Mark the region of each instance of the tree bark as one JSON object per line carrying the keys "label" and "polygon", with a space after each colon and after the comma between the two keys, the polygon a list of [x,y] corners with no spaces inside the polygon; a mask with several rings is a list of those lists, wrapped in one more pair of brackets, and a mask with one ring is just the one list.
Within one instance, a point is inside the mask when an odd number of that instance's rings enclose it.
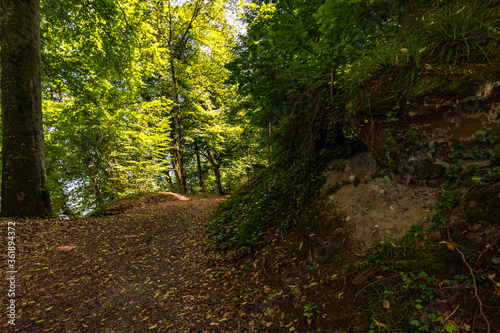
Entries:
{"label": "tree bark", "polygon": [[222,195],[223,193],[223,191],[221,183],[220,167],[219,166],[216,162],[213,166],[213,167],[217,189],[218,194]]}
{"label": "tree bark", "polygon": [[40,36],[39,0],[0,0],[1,87],[3,134],[1,201],[1,215],[5,217],[48,217],[52,215],[52,211],[49,193],[47,188],[41,104]]}
{"label": "tree bark", "polygon": [[103,204],[104,202],[104,200],[98,182],[94,176],[90,176],[90,181],[92,188],[92,190],[95,196],[98,203],[99,204]]}
{"label": "tree bark", "polygon": [[[175,162],[177,170],[176,175],[178,188],[181,193],[187,193],[187,182],[186,184],[183,156],[183,148],[182,125],[182,119],[180,111],[180,102],[178,93],[177,88],[177,82],[173,58],[171,58],[170,61],[171,74],[172,78],[173,90],[175,106],[174,105],[175,114],[173,118],[175,120],[172,122],[175,126],[175,134],[172,134],[177,139],[173,141],[176,145],[174,150],[175,156]],[[174,126],[171,131],[174,132]]]}
{"label": "tree bark", "polygon": [[173,169],[176,181],[177,188],[179,191],[180,187],[181,179],[178,172],[177,157],[176,146],[176,137],[175,133],[173,129],[175,125],[175,121],[173,117],[171,119],[171,124],[172,129],[170,131],[170,144],[169,142],[170,147],[169,151],[172,168]]}
{"label": "tree bark", "polygon": [[217,187],[217,191],[221,196],[223,193],[223,191],[221,182],[220,167],[218,163],[214,158],[211,153],[207,152],[206,156],[212,166],[214,172],[216,185]]}
{"label": "tree bark", "polygon": [[201,166],[200,155],[198,147],[197,140],[195,140],[194,143],[195,152],[197,163],[198,174],[200,189],[201,187],[201,192],[205,192],[204,184],[203,179],[202,171]]}
{"label": "tree bark", "polygon": [[169,148],[171,162],[173,170],[175,175],[177,188],[179,192],[184,193],[186,192],[185,185],[184,187],[185,182],[183,170],[182,157],[179,153],[178,148],[179,146],[177,142],[177,130],[173,130],[176,128],[176,121],[174,116],[171,120],[172,128],[170,134],[170,150]]}

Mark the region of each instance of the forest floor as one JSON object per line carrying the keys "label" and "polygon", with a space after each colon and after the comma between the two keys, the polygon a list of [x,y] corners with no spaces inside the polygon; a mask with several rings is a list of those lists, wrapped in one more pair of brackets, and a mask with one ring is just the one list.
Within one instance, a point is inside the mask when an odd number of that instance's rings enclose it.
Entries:
{"label": "forest floor", "polygon": [[[281,276],[267,272],[262,263],[262,253],[238,259],[227,259],[207,249],[204,242],[202,225],[211,211],[225,198],[217,195],[192,196],[186,197],[174,194],[150,194],[121,202],[110,209],[118,214],[104,217],[67,220],[16,220],[16,260],[15,291],[16,309],[15,326],[8,323],[6,306],[10,301],[6,276],[1,280],[2,317],[0,331],[5,332],[248,332],[256,331],[300,332],[321,330],[303,315],[293,298],[278,291],[274,286]],[[7,248],[6,238],[2,237],[2,248]],[[4,230],[8,220],[0,220]]]}
{"label": "forest floor", "polygon": [[[67,220],[16,220],[15,326],[8,323],[9,285],[7,269],[2,269],[1,291],[2,309],[0,332],[269,332],[366,332],[371,321],[381,328],[387,328],[384,323],[368,317],[366,307],[401,307],[404,319],[425,317],[420,313],[411,314],[395,301],[389,299],[374,303],[363,292],[373,284],[366,280],[357,286],[352,283],[362,270],[352,269],[362,254],[353,251],[349,239],[336,224],[325,235],[320,232],[327,229],[321,222],[316,229],[311,229],[311,223],[304,223],[282,239],[271,237],[264,241],[264,245],[253,253],[242,256],[230,256],[231,252],[214,252],[206,246],[203,225],[212,211],[225,197],[214,195],[183,196],[170,193],[158,193],[119,201],[107,208],[105,217]],[[446,287],[436,295],[434,311],[454,319],[457,329],[464,318],[473,318],[476,307],[470,288],[462,287],[457,291]],[[457,293],[468,295],[457,312]],[[8,220],[0,220],[2,230],[7,231]],[[7,248],[7,237],[1,237],[1,248]],[[392,281],[398,276],[390,276],[381,280]],[[309,214],[319,210],[309,206]],[[328,224],[330,219],[318,216]]]}

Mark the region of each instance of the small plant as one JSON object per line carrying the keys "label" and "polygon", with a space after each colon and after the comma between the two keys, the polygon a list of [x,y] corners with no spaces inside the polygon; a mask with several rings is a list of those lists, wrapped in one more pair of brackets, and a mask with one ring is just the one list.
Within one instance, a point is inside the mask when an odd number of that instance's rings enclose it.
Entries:
{"label": "small plant", "polygon": [[413,129],[410,129],[406,134],[406,143],[410,143],[413,144],[419,148],[425,150],[425,147],[426,141],[422,136],[420,133],[415,133]]}
{"label": "small plant", "polygon": [[[392,111],[390,111],[386,113],[386,122],[388,123],[393,122],[397,122],[399,119],[395,117],[397,113],[398,112]],[[398,104],[397,107],[398,110],[400,108]]]}
{"label": "small plant", "polygon": [[493,31],[489,28],[495,26],[495,22],[487,17],[487,10],[484,3],[478,1],[468,2],[459,1],[454,4],[447,4],[428,13],[423,19],[424,26],[420,32],[430,46],[431,55],[437,57],[442,64],[451,65],[461,61],[469,61],[473,51],[479,51],[487,61],[488,55],[486,45],[493,36]]}
{"label": "small plant", "polygon": [[219,276],[220,275],[226,274],[225,273],[227,269],[223,267],[224,268],[221,268],[211,273],[209,276],[210,279],[213,279]]}
{"label": "small plant", "polygon": [[329,168],[330,171],[344,171],[345,169],[345,165],[340,164],[338,165],[334,165]]}
{"label": "small plant", "polygon": [[390,145],[395,143],[395,140],[391,133],[389,129],[385,129],[385,130],[387,134],[387,144],[383,146],[385,147],[383,148],[387,148],[385,155],[388,161],[388,163],[393,163],[396,161],[391,157],[391,153],[395,151],[395,148]]}
{"label": "small plant", "polygon": [[328,186],[325,193],[327,194],[325,195],[330,195],[338,191],[342,186],[337,182],[338,183],[328,185]]}
{"label": "small plant", "polygon": [[371,175],[371,178],[374,179],[378,177],[381,177],[385,179],[385,178],[387,175],[388,169],[386,168],[380,168],[379,171]]}
{"label": "small plant", "polygon": [[363,262],[369,266],[375,266],[379,267],[384,271],[394,271],[396,268],[393,262],[394,260],[394,254],[393,250],[391,246],[381,245],[372,251],[372,255],[371,255]]}
{"label": "small plant", "polygon": [[341,269],[341,274],[345,274],[348,270],[350,266],[349,262],[347,265],[346,263],[343,267],[343,269]]}
{"label": "small plant", "polygon": [[426,272],[422,271],[417,275],[411,273],[408,275],[403,275],[404,288],[408,289],[418,295],[418,300],[421,301],[416,304],[416,308],[419,309],[421,308],[420,302],[424,301],[431,301],[434,297],[434,288],[432,287],[437,281],[437,279],[429,276]]}
{"label": "small plant", "polygon": [[298,285],[289,285],[290,290],[289,293],[293,295],[294,295],[298,294],[300,290],[300,286]]}
{"label": "small plant", "polygon": [[347,180],[342,180],[341,185],[344,186],[351,184],[351,182]]}
{"label": "small plant", "polygon": [[366,205],[366,206],[365,208],[360,211],[365,214],[367,213],[373,208],[372,205]]}
{"label": "small plant", "polygon": [[424,318],[419,320],[420,319],[415,319],[410,322],[411,326],[412,325],[418,328],[418,332],[433,332],[437,333],[445,331],[448,332],[452,332],[456,329],[454,325],[450,324],[443,324],[444,320],[442,316],[438,316],[433,313],[429,313],[431,314],[426,314]]}
{"label": "small plant", "polygon": [[[304,311],[303,315],[306,316],[309,320],[314,314],[314,312],[315,310],[318,315],[320,312],[320,311],[318,307],[315,303],[311,302],[308,303],[304,305]],[[301,302],[305,302],[306,300],[306,296],[302,296],[301,298]]]}

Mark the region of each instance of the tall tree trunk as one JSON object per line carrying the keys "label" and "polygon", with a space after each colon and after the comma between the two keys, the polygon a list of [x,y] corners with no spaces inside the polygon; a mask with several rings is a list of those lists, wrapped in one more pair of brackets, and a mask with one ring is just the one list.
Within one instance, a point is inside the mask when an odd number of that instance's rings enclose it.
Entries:
{"label": "tall tree trunk", "polygon": [[187,192],[187,186],[185,170],[184,165],[184,151],[183,140],[182,129],[181,118],[179,115],[177,118],[177,151],[178,171],[180,175],[181,184],[182,188],[182,192],[185,193]]}
{"label": "tall tree trunk", "polygon": [[[181,191],[181,187],[182,181],[179,171],[177,160],[176,141],[176,135],[173,129],[172,131],[171,129],[170,134],[170,149],[169,149],[172,168],[174,172],[175,177],[178,191]],[[171,125],[172,123],[172,128],[174,128],[175,124],[175,120],[172,116]]]}
{"label": "tall tree trunk", "polygon": [[217,188],[217,192],[221,195],[223,194],[223,190],[222,188],[221,181],[220,168],[218,164],[216,162],[213,167],[215,178]]}
{"label": "tall tree trunk", "polygon": [[173,124],[176,126],[172,128],[172,134],[175,127],[175,133],[173,136],[176,136],[174,143],[176,144],[175,155],[175,162],[177,170],[176,174],[178,187],[181,193],[187,193],[187,185],[185,177],[185,173],[183,159],[183,147],[182,124],[182,118],[180,112],[180,102],[178,93],[177,88],[177,84],[176,75],[173,58],[171,56],[170,61],[170,66],[172,79],[174,99],[175,104],[174,108],[175,112],[174,120]]}
{"label": "tall tree trunk", "polygon": [[208,152],[205,155],[209,161],[213,169],[215,177],[215,180],[217,188],[217,192],[221,195],[223,194],[223,191],[221,182],[220,167],[219,165],[210,152]]}
{"label": "tall tree trunk", "polygon": [[203,179],[201,166],[200,155],[198,147],[197,140],[195,140],[194,143],[195,152],[197,163],[198,174],[200,189],[201,187],[201,192],[205,192]]}
{"label": "tall tree trunk", "polygon": [[47,188],[41,104],[40,38],[39,23],[39,0],[0,0],[1,89],[3,132],[3,150],[1,196],[1,215],[5,217],[12,216],[24,216],[47,217],[52,215],[52,210],[49,193]]}
{"label": "tall tree trunk", "polygon": [[90,177],[90,181],[92,188],[92,190],[95,196],[98,203],[99,204],[103,204],[104,202],[104,200],[98,182],[95,177],[91,175]]}
{"label": "tall tree trunk", "polygon": [[[191,18],[183,33],[179,34],[175,32],[176,26],[172,10],[173,4],[169,1],[167,2],[168,28],[168,37],[166,41],[168,46],[169,54],[169,62],[173,89],[174,107],[175,113],[174,118],[176,127],[172,127],[172,131],[176,130],[176,149],[175,153],[176,175],[179,190],[185,194],[187,191],[187,184],[184,166],[184,147],[182,127],[183,118],[181,113],[177,79],[174,60],[178,55],[183,61],[186,56],[185,51],[185,47],[187,44],[189,32],[193,26],[194,22],[200,13],[205,3],[205,0],[199,0],[194,2],[194,10]],[[163,7],[163,2],[159,1],[158,3],[162,12],[164,12]],[[159,34],[159,39],[161,40],[163,34]],[[171,148],[171,158],[173,151]]]}

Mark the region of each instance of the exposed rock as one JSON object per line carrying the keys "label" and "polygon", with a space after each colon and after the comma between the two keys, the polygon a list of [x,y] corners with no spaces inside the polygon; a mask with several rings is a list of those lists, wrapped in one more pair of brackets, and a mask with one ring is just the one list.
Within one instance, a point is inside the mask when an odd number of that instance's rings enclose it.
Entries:
{"label": "exposed rock", "polygon": [[[380,170],[367,151],[347,159],[335,159],[331,161],[329,171],[324,172],[326,180],[321,192],[328,197],[330,210],[335,210],[346,223],[346,228],[353,240],[354,247],[364,249],[384,241],[399,240],[414,226],[421,226],[427,223],[431,208],[436,205],[441,190],[424,186],[409,186],[395,179],[380,176]],[[336,184],[345,184],[334,193],[328,196],[328,188]],[[360,180],[357,186],[349,180],[353,177]]]}
{"label": "exposed rock", "polygon": [[[490,133],[497,136],[500,134],[500,81],[484,80],[476,90],[476,94],[468,97],[440,98],[433,96],[392,106],[387,106],[386,110],[375,109],[370,112],[366,111],[351,121],[346,122],[345,126],[355,132],[371,151],[373,157],[378,164],[398,175],[406,183],[416,183],[423,182],[433,186],[437,186],[449,164],[449,160],[446,156],[451,150],[454,143],[459,142],[464,148],[474,145],[476,136]],[[488,160],[482,160],[479,165],[492,165],[494,161]],[[393,110],[390,122],[386,116],[387,111]],[[441,152],[435,151],[439,145]],[[396,116],[393,111],[399,111]]]}

